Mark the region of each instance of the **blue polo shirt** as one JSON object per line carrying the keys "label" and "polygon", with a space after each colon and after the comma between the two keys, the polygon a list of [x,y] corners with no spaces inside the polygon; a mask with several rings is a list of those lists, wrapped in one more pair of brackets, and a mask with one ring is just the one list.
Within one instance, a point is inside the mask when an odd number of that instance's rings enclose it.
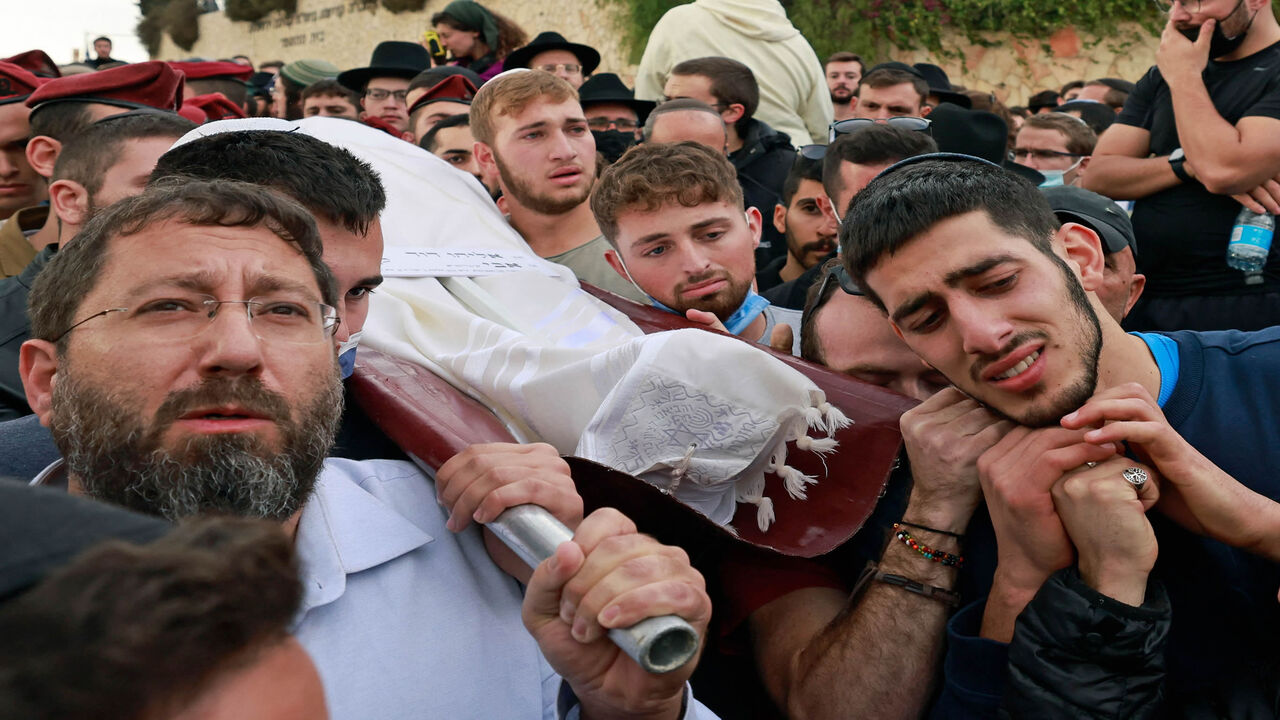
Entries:
{"label": "blue polo shirt", "polygon": [[[1251,490],[1280,502],[1280,444],[1274,441],[1280,426],[1280,326],[1256,332],[1176,332],[1165,335],[1138,334],[1151,350],[1161,373],[1160,404],[1171,426],[1207,458]],[[1242,666],[1264,664],[1280,655],[1274,639],[1280,636],[1280,607],[1274,594],[1280,583],[1280,567],[1264,558],[1187,531],[1155,512],[1149,516],[1159,540],[1159,556],[1152,575],[1166,586],[1174,614],[1166,657],[1168,687],[1188,691],[1218,684]],[[995,718],[1004,692],[1007,669],[1007,645],[978,636],[995,561],[995,539],[985,510],[977,514],[968,532],[967,564],[958,585],[968,598],[982,598],[961,609],[949,622],[943,689],[931,712],[931,718]]]}

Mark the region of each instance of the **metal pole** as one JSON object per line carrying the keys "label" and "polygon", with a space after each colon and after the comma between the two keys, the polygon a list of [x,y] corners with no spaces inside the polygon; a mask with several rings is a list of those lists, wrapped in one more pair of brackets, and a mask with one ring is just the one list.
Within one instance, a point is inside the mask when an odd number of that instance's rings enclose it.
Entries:
{"label": "metal pole", "polygon": [[[608,631],[609,638],[624,652],[648,672],[658,674],[672,671],[686,664],[697,652],[699,641],[697,633],[687,621],[675,615],[648,618],[626,628],[616,628]],[[543,507],[529,504],[508,508],[486,526],[532,568],[551,557],[560,544],[573,538],[572,532]]]}

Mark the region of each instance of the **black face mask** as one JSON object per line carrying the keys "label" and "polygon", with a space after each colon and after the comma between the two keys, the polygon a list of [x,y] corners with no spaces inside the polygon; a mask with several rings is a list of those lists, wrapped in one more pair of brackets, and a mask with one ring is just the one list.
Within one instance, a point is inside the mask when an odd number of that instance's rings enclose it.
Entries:
{"label": "black face mask", "polygon": [[[1248,24],[1236,35],[1228,37],[1222,32],[1222,24],[1241,10],[1244,4],[1244,0],[1240,0],[1237,5],[1227,17],[1216,22],[1210,42],[1209,57],[1213,59],[1227,55],[1235,51],[1245,40],[1256,14],[1250,18]],[[1178,31],[1193,42],[1197,41],[1199,34],[1199,26]]]}
{"label": "black face mask", "polygon": [[592,130],[591,132],[595,140],[597,151],[611,164],[617,161],[628,149],[636,144],[635,133],[630,131],[608,130],[602,131]]}

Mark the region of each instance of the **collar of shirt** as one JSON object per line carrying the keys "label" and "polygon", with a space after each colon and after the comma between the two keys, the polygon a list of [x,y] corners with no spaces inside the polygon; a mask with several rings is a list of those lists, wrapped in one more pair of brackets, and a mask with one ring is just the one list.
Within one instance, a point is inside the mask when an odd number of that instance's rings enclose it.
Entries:
{"label": "collar of shirt", "polygon": [[299,617],[310,609],[331,603],[341,597],[345,589],[347,575],[383,564],[433,541],[432,537],[377,498],[342,475],[322,472],[311,497],[304,508],[298,526],[295,545],[303,569],[304,595]]}

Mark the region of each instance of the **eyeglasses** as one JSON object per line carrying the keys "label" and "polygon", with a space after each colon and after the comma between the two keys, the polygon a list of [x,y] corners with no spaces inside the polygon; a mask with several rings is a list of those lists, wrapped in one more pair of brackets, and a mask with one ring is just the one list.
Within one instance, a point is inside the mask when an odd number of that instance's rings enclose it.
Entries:
{"label": "eyeglasses", "polygon": [[401,103],[406,102],[407,90],[401,90],[391,91],[383,89],[367,89],[364,96],[377,101],[383,101],[390,97]]}
{"label": "eyeglasses", "polygon": [[76,322],[55,338],[54,343],[58,342],[73,330],[94,319],[122,312],[123,329],[129,333],[160,341],[179,342],[196,337],[210,327],[224,304],[239,304],[245,307],[246,315],[255,334],[262,341],[301,345],[315,344],[331,341],[339,322],[338,309],[325,304],[303,299],[284,296],[256,297],[245,300],[219,300],[212,296],[200,294],[152,299],[135,308],[118,307],[105,309]]}
{"label": "eyeglasses", "polygon": [[829,127],[829,142],[835,140],[838,135],[849,134],[880,124],[888,125],[899,129],[931,133],[931,121],[925,118],[905,116],[897,116],[881,119],[855,118],[834,122]]}
{"label": "eyeglasses", "polygon": [[624,118],[612,119],[604,117],[588,118],[588,125],[591,130],[602,131],[608,130],[612,127],[620,131],[634,131],[639,125],[635,122]]}
{"label": "eyeglasses", "polygon": [[[1189,12],[1196,13],[1200,12],[1201,4],[1201,0],[1182,0],[1180,3],[1184,9]],[[1177,0],[1153,0],[1155,5],[1162,13],[1167,13],[1171,10],[1173,5]]]}
{"label": "eyeglasses", "polygon": [[1041,149],[1014,149],[1011,154],[1015,160],[1021,162],[1025,160],[1029,157],[1033,157],[1038,160],[1053,160],[1060,157],[1077,158],[1085,157],[1081,154]]}
{"label": "eyeglasses", "polygon": [[805,323],[821,309],[834,293],[836,285],[848,295],[861,296],[865,295],[849,276],[840,257],[828,260],[824,268],[817,294],[813,295],[802,313]]}
{"label": "eyeglasses", "polygon": [[583,67],[579,64],[566,63],[564,64],[549,64],[537,66],[537,69],[550,73],[554,73],[558,70],[562,70],[568,74],[572,75],[581,74]]}

